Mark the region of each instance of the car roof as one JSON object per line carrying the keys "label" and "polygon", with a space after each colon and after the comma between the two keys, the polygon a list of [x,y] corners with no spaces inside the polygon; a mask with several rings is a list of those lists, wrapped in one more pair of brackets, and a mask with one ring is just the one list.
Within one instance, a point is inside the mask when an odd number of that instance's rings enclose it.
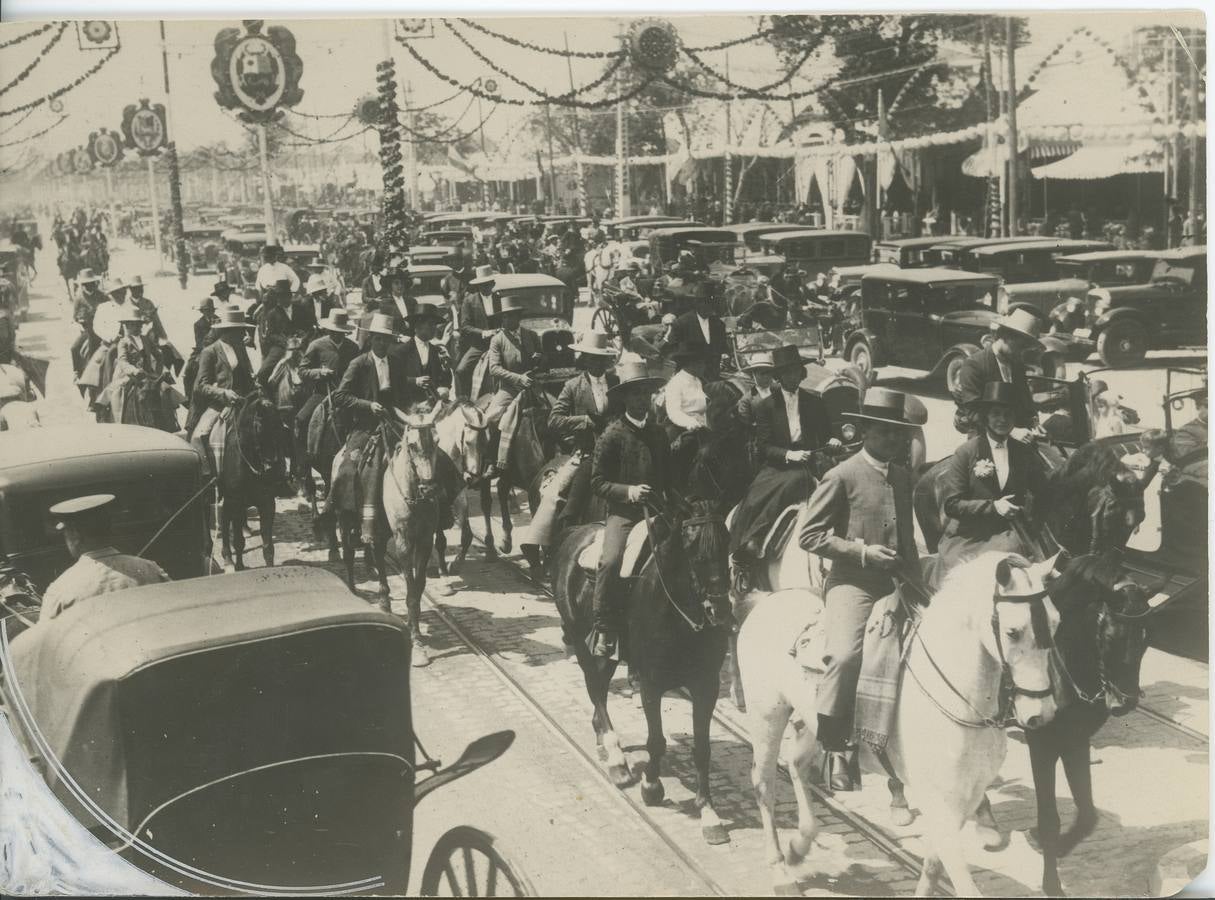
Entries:
{"label": "car roof", "polygon": [[977,256],[984,256],[1007,252],[1016,252],[1033,249],[1046,251],[1073,248],[1079,250],[1086,247],[1101,247],[1112,248],[1108,241],[1092,240],[1053,239],[1055,240],[1033,240],[993,244],[976,248],[972,252]]}
{"label": "car roof", "polygon": [[913,248],[929,246],[935,246],[941,242],[941,236],[928,236],[924,237],[920,237],[886,240],[876,242],[874,246],[881,247],[908,248]]}
{"label": "car roof", "polygon": [[681,226],[677,227],[670,227],[658,228],[650,233],[650,239],[668,237],[676,237],[691,233],[700,234],[707,238],[716,235],[733,242],[738,242],[738,235],[724,228],[708,226]]}
{"label": "car roof", "polygon": [[904,269],[891,265],[889,269],[870,273],[863,276],[863,280],[873,279],[918,284],[932,284],[950,282],[975,282],[979,281],[994,282],[999,281],[995,275],[938,267]]}
{"label": "car roof", "polygon": [[611,219],[602,220],[600,224],[607,227],[624,226],[651,223],[650,222],[681,222],[687,221],[680,217],[676,216],[648,215],[637,215]]}
{"label": "car roof", "polygon": [[893,263],[887,262],[869,263],[846,266],[832,267],[830,271],[842,275],[853,275],[858,274],[862,275],[872,273],[879,273],[891,270],[899,271],[900,267]]}
{"label": "car roof", "polygon": [[832,238],[837,237],[860,237],[869,238],[870,236],[865,232],[853,230],[832,230],[803,228],[799,230],[773,233],[760,236],[760,240],[776,243],[781,241],[812,237]]}
{"label": "car roof", "polygon": [[767,222],[749,222],[722,226],[726,230],[732,231],[738,234],[746,234],[759,230],[766,230],[770,232],[789,232],[806,230],[804,225],[793,223]]}
{"label": "car roof", "polygon": [[1134,250],[1124,249],[1122,250],[1105,250],[1071,254],[1059,258],[1055,261],[1097,262],[1106,260],[1129,259],[1158,259],[1164,251],[1144,250]]}
{"label": "car roof", "polygon": [[158,429],[132,425],[96,424],[83,428],[77,424],[65,425],[51,425],[19,432],[0,432],[0,471],[27,465],[93,457],[103,454],[125,454],[147,452],[193,451],[189,444],[174,434]]}
{"label": "car roof", "polygon": [[1187,260],[1206,257],[1206,248],[1204,244],[1199,246],[1194,246],[1182,247],[1167,251],[1163,251],[1158,254],[1160,258],[1170,260]]}
{"label": "car roof", "polygon": [[450,266],[439,264],[419,264],[419,265],[410,265],[409,270],[411,274],[427,275],[428,274],[447,274],[453,271]]}
{"label": "car roof", "polygon": [[539,273],[530,274],[518,273],[504,273],[494,275],[494,292],[530,287],[565,287],[565,283],[550,275]]}

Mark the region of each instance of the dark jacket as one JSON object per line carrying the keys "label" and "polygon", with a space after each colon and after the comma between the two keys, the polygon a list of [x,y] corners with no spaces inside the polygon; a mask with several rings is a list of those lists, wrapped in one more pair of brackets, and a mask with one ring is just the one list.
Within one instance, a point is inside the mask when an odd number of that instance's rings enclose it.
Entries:
{"label": "dark jacket", "polygon": [[356,357],[346,369],[338,388],[333,394],[333,403],[336,408],[352,415],[355,427],[365,429],[373,426],[376,420],[371,411],[371,402],[378,402],[388,407],[403,407],[409,391],[401,360],[391,354],[388,355],[390,390],[388,396],[381,393],[375,365],[371,359],[372,353],[368,351]]}
{"label": "dark jacket", "polygon": [[720,357],[730,351],[724,323],[719,316],[714,315],[708,316],[710,341],[706,344],[696,312],[692,311],[678,316],[672,325],[666,346],[677,345],[685,342],[710,347],[710,357],[707,372],[710,379],[715,378],[720,369]]}
{"label": "dark jacket", "polygon": [[[592,450],[597,436],[603,432],[614,404],[609,401],[608,407],[602,411],[597,409],[588,374],[582,373],[566,381],[550,412],[549,426],[556,434],[563,449],[570,451],[577,449]],[[620,381],[615,374],[609,372],[604,376],[609,389]]]}
{"label": "dark jacket", "polygon": [[[313,340],[308,346],[299,368],[299,375],[306,382],[311,384],[313,392],[322,397],[339,386],[346,369],[358,354],[358,348],[348,339],[330,334],[325,334]],[[323,368],[331,369],[333,373],[327,376],[317,371]]]}
{"label": "dark jacket", "polygon": [[994,468],[990,475],[976,476],[974,469],[981,460],[992,462],[991,446],[986,435],[979,435],[968,440],[957,449],[941,478],[940,489],[944,511],[949,520],[946,524],[944,534],[982,542],[1009,530],[1011,523],[996,513],[993,501],[1011,495],[1014,503],[1026,509],[1030,494],[1040,503],[1048,487],[1045,469],[1039,454],[1030,446],[1012,439],[1008,440],[1009,471],[1007,483],[1001,489]]}
{"label": "dark jacket", "polygon": [[[407,402],[413,402],[429,398],[434,391],[446,384],[449,376],[438,347],[434,345],[429,346],[429,356],[426,367],[422,365],[420,354],[415,340],[411,338],[407,342],[394,345],[389,352],[389,357],[395,357],[400,361],[406,382]],[[421,388],[417,383],[419,377],[430,377],[430,392]]]}
{"label": "dark jacket", "polygon": [[199,352],[212,341],[208,337],[212,332],[213,318],[209,315],[203,314],[193,323],[194,341],[194,352]]}
{"label": "dark jacket", "polygon": [[254,386],[252,366],[242,343],[233,348],[237,357],[237,365],[235,369],[230,365],[221,343],[216,341],[203,349],[199,356],[198,370],[192,390],[190,410],[186,430],[191,431],[206,408],[221,409],[226,404],[219,392],[225,389],[232,390],[241,395],[251,392]]}
{"label": "dark jacket", "polygon": [[[956,420],[960,430],[965,421],[971,423],[971,428],[977,428],[977,422],[966,406],[979,398],[988,382],[1003,380],[995,354],[990,348],[975,353],[963,362],[958,375],[958,389],[954,396],[958,409]],[[1010,364],[1010,372],[1015,395],[1014,418],[1016,426],[1027,428],[1032,426],[1035,412],[1032,396],[1028,383],[1024,364],[1017,359]]]}
{"label": "dark jacket", "polygon": [[482,330],[490,330],[490,324],[484,308],[482,295],[470,286],[465,293],[459,308],[459,329],[460,339],[459,350],[462,355],[473,349],[484,351],[488,348],[490,338],[482,336]]}
{"label": "dark jacket", "polygon": [[654,500],[658,499],[664,487],[670,483],[669,444],[664,431],[650,416],[644,428],[639,429],[622,415],[610,423],[596,442],[592,466],[591,487],[593,493],[607,501],[609,515],[618,515],[637,521],[643,516],[642,506],[628,502],[628,487],[647,483],[654,491]]}
{"label": "dark jacket", "polygon": [[798,389],[798,403],[801,434],[797,442],[792,441],[790,425],[782,391],[778,386],[769,397],[759,403],[756,409],[757,442],[761,458],[765,465],[780,468],[793,467],[786,461],[785,452],[793,450],[811,450],[823,447],[831,439],[831,424],[827,407],[821,398],[802,389]]}

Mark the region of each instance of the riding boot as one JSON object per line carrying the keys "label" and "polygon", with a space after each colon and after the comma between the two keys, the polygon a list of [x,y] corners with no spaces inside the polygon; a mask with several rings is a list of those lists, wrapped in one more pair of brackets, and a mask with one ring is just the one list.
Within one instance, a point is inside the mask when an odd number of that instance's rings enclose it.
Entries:
{"label": "riding boot", "polygon": [[818,714],[817,736],[824,751],[822,784],[833,792],[843,792],[857,790],[860,784],[859,761],[856,747],[848,741],[849,722],[839,717]]}

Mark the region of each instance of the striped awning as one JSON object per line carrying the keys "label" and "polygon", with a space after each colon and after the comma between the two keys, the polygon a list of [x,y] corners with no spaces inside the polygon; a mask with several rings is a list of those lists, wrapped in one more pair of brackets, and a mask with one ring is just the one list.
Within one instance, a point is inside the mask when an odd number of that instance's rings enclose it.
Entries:
{"label": "striped awning", "polygon": [[1158,142],[1149,140],[1126,143],[1085,145],[1066,158],[1031,169],[1034,177],[1042,179],[1081,180],[1096,180],[1124,174],[1140,174],[1164,171],[1163,153]]}

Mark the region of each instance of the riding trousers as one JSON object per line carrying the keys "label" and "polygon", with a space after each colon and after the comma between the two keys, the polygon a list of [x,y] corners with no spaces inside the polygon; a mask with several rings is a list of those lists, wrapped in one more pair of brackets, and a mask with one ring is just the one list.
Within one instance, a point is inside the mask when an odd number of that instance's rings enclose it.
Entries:
{"label": "riding trousers", "polygon": [[602,549],[597,569],[593,595],[593,622],[597,630],[616,630],[622,604],[619,595],[620,571],[629,534],[637,520],[615,514],[609,514],[605,523]]}
{"label": "riding trousers", "polygon": [[829,575],[825,587],[825,610],[824,621],[825,645],[823,664],[824,672],[819,683],[817,698],[817,712],[821,715],[835,717],[850,723],[853,715],[857,683],[860,673],[864,633],[873,604],[893,590],[891,579],[883,573],[874,572],[873,577],[846,582],[834,581]]}
{"label": "riding trousers", "polygon": [[471,387],[474,372],[485,351],[475,347],[471,347],[463,353],[456,367],[455,374],[456,387],[458,396],[465,399],[476,399],[471,397]]}

